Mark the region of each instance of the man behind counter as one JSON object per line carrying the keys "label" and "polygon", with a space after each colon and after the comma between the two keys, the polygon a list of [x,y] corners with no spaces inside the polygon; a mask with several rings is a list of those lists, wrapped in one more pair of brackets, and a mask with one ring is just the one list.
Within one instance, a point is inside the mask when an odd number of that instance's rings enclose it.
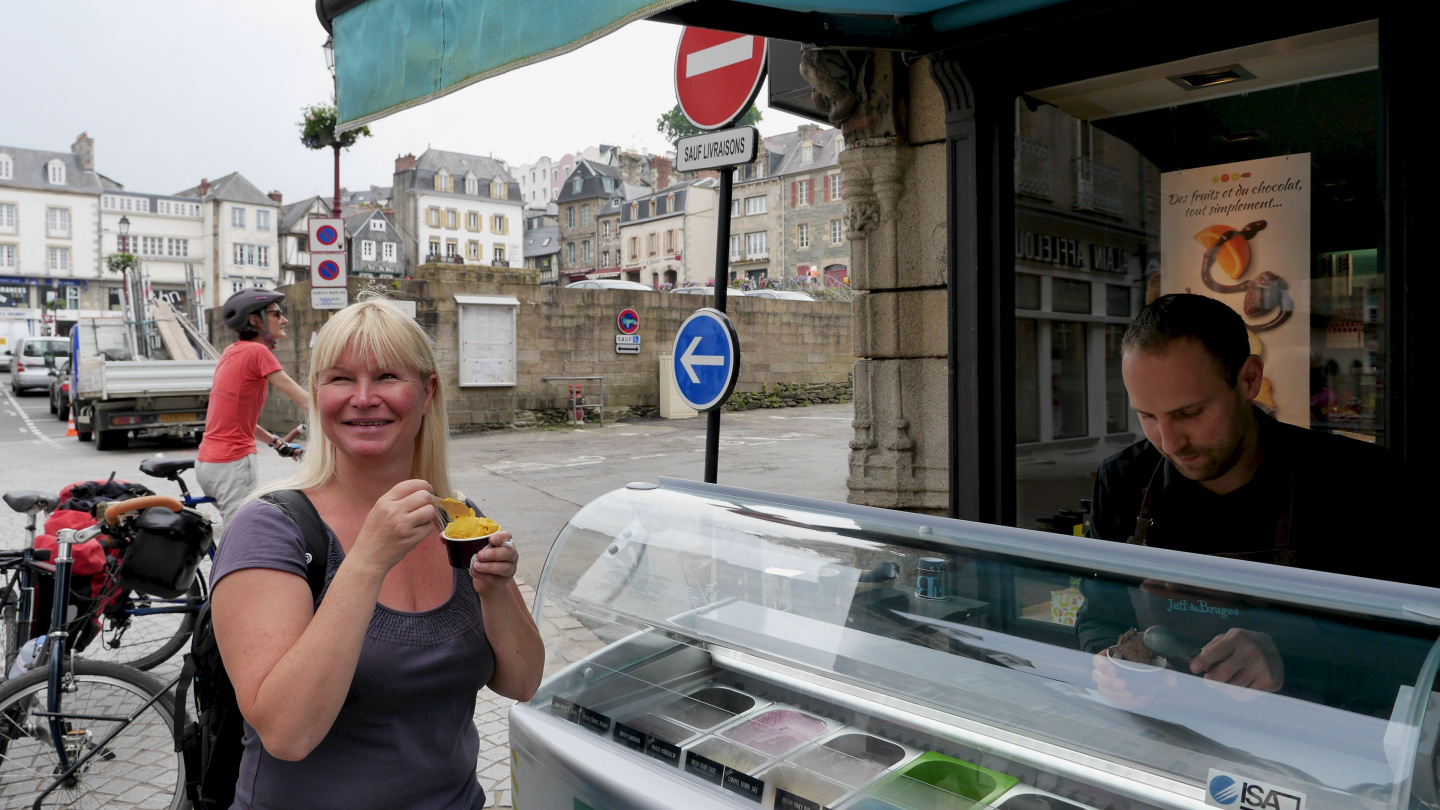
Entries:
{"label": "man behind counter", "polygon": [[[1373,445],[1281,423],[1251,403],[1260,391],[1265,365],[1251,350],[1244,320],[1226,305],[1201,295],[1165,295],[1142,309],[1122,340],[1122,376],[1146,438],[1102,462],[1096,479],[1090,537],[1359,576],[1435,585],[1429,571],[1399,564],[1386,550],[1394,538],[1397,471],[1385,450]],[[1102,653],[1129,627],[1166,624],[1187,629],[1198,652],[1188,670],[1209,680],[1266,691],[1279,691],[1286,685],[1283,659],[1270,635],[1245,628],[1249,611],[1217,610],[1202,616],[1189,609],[1205,596],[1179,593],[1165,583],[1148,582],[1137,592],[1109,593],[1093,584],[1076,626],[1083,650]],[[1124,692],[1113,666],[1097,657],[1095,678],[1103,692]]]}

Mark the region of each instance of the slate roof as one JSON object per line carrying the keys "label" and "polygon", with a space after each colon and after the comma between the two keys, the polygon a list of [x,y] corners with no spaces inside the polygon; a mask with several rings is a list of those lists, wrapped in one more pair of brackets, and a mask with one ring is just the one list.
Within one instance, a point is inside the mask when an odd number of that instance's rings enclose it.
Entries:
{"label": "slate roof", "polygon": [[[411,188],[402,190],[408,193],[438,194],[464,198],[476,196],[490,199],[490,181],[498,177],[506,182],[508,198],[497,202],[523,205],[518,182],[513,177],[503,162],[493,158],[434,149],[428,149],[417,159]],[[434,177],[443,167],[455,180],[456,192],[439,192],[434,190]],[[480,181],[477,195],[464,195],[464,177],[472,171]]]}
{"label": "slate roof", "polygon": [[288,232],[310,213],[314,204],[319,201],[324,209],[329,213],[334,200],[327,200],[317,195],[297,202],[282,206],[281,210],[279,232]]}
{"label": "slate roof", "polygon": [[841,142],[837,138],[839,131],[835,129],[824,129],[811,133],[810,139],[815,145],[812,162],[803,164],[803,139],[796,133],[787,133],[785,137],[794,137],[794,146],[788,149],[778,168],[772,172],[772,176],[805,173],[831,168],[838,166],[838,148]]}
{"label": "slate roof", "polygon": [[[619,171],[614,167],[584,159],[577,162],[575,169],[562,181],[558,202],[565,202],[584,199],[606,198],[620,194]],[[577,177],[582,180],[580,192],[574,191],[574,181]],[[606,190],[605,183],[607,178],[610,182],[610,188]]]}
{"label": "slate roof", "polygon": [[[386,232],[390,234],[394,233],[390,220],[381,209],[369,208],[353,213],[348,213],[343,208],[341,212],[348,214],[344,218],[347,234],[351,237],[356,236],[362,228],[366,227],[368,222],[377,217],[385,221],[388,226]],[[399,241],[398,238],[392,241]]]}
{"label": "slate roof", "polygon": [[[238,202],[256,205],[279,207],[277,203],[238,172],[234,172],[210,183],[210,193],[203,198],[205,201],[216,199],[229,202]],[[189,197],[199,197],[199,185],[179,192],[174,196]]]}
{"label": "slate roof", "polygon": [[[691,188],[716,188],[715,181],[707,178],[673,185],[663,190],[638,198],[627,200],[621,205],[621,225],[632,224],[674,216],[684,212],[687,207],[688,193]],[[657,205],[657,212],[653,217],[648,214],[648,201],[651,199],[661,200],[661,204]],[[674,193],[675,200],[673,209],[663,205],[665,198]],[[638,215],[634,220],[630,218],[631,203],[639,204]]]}
{"label": "slate roof", "polygon": [[547,226],[527,231],[526,230],[523,251],[523,258],[556,254],[560,250],[557,226]]}
{"label": "slate roof", "polygon": [[[50,190],[89,193],[98,193],[102,187],[97,172],[83,170],[77,156],[70,152],[57,152],[27,149],[0,145],[0,153],[10,157],[12,164],[12,173],[9,179],[0,180],[0,186],[22,187],[40,190]],[[49,184],[46,167],[54,159],[60,159],[65,165],[65,183],[61,185]]]}

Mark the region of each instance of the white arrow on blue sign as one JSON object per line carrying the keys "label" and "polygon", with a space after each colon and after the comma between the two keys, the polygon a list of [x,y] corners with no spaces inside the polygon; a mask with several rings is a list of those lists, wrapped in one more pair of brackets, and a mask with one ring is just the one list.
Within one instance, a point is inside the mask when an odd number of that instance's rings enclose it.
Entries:
{"label": "white arrow on blue sign", "polygon": [[732,391],[738,376],[740,361],[740,345],[732,324],[724,313],[712,308],[702,308],[690,316],[682,325],[676,337],[673,352],[674,376],[681,398],[694,410],[703,412],[714,410],[722,406]]}

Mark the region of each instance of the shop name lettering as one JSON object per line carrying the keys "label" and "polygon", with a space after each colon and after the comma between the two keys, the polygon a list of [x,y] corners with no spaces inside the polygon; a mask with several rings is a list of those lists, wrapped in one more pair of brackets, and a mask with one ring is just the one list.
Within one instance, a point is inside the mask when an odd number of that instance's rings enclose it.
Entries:
{"label": "shop name lettering", "polygon": [[1211,606],[1203,600],[1192,603],[1188,600],[1167,599],[1167,612],[1187,612],[1213,614],[1223,617],[1238,616],[1240,611],[1236,608],[1226,608]]}
{"label": "shop name lettering", "polygon": [[683,162],[688,163],[723,157],[736,156],[745,154],[749,141],[747,136],[742,135],[713,141],[707,141],[696,144],[689,144],[684,147]]}
{"label": "shop name lettering", "polygon": [[1167,206],[1185,206],[1184,217],[1228,215],[1238,212],[1255,211],[1283,207],[1274,194],[1305,191],[1301,179],[1288,178],[1281,182],[1260,181],[1251,185],[1237,184],[1224,189],[1195,190],[1187,194],[1168,194]]}
{"label": "shop name lettering", "polygon": [[1121,274],[1127,272],[1128,253],[1125,249],[1096,244],[1087,244],[1077,240],[1017,230],[1016,234],[1015,255],[1016,259],[1055,264],[1065,267],[1085,269]]}

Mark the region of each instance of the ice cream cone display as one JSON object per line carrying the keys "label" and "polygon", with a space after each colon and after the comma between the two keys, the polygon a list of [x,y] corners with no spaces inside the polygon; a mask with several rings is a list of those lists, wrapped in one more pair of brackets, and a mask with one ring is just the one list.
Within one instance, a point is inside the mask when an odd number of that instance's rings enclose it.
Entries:
{"label": "ice cream cone display", "polygon": [[[1250,254],[1249,241],[1241,231],[1228,225],[1219,224],[1206,227],[1194,236],[1207,252],[1219,246],[1215,253],[1215,260],[1222,271],[1233,280],[1238,280],[1248,269],[1250,262]],[[1228,240],[1225,234],[1233,234]]]}

